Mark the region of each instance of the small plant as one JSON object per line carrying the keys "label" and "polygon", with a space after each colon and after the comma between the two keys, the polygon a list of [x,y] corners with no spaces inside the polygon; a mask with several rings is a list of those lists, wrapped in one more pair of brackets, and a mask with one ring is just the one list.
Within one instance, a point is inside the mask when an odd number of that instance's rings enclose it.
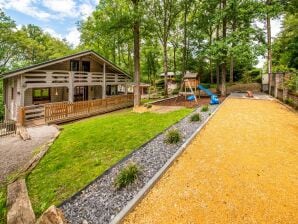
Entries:
{"label": "small plant", "polygon": [[148,109],[152,108],[152,104],[148,104],[146,105],[147,109]]}
{"label": "small plant", "polygon": [[181,136],[180,132],[176,129],[172,130],[170,130],[166,133],[165,142],[165,143],[170,144],[176,144],[181,140]]}
{"label": "small plant", "polygon": [[203,105],[201,109],[201,112],[206,112],[210,109],[209,108],[208,104],[204,105]]}
{"label": "small plant", "polygon": [[201,119],[200,114],[198,113],[193,114],[190,118],[190,121],[193,122],[200,121]]}
{"label": "small plant", "polygon": [[128,186],[128,185],[133,183],[137,178],[140,171],[138,165],[133,163],[128,165],[121,170],[117,176],[115,182],[115,187],[118,189],[124,188],[124,187]]}

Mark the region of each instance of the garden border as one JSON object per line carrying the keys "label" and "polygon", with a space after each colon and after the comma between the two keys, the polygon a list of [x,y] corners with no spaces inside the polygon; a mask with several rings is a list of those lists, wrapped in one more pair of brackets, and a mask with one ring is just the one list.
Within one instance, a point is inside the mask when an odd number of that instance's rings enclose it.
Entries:
{"label": "garden border", "polygon": [[195,132],[188,138],[185,142],[176,152],[165,164],[149,181],[137,194],[114,218],[110,223],[112,224],[116,224],[121,223],[128,213],[130,213],[147,194],[154,186],[157,182],[170,167],[173,163],[184,151],[198,133],[206,126],[209,121],[222,106],[230,96],[228,96],[212,113]]}
{"label": "garden border", "polygon": [[[87,189],[87,188],[105,175],[109,174],[112,170],[114,168],[123,162],[131,158],[131,157],[135,152],[148,144],[156,138],[161,135],[165,132],[172,128],[172,127],[188,116],[190,115],[188,113],[187,115],[181,118],[181,119],[174,123],[173,124],[162,131],[158,133],[146,142],[141,145],[133,150],[123,158],[111,166],[100,175],[98,176],[93,180],[81,189],[79,190],[74,194],[56,206],[57,207],[59,208],[65,204],[72,200],[77,196],[83,191]],[[195,108],[194,107],[191,113],[194,112]]]}

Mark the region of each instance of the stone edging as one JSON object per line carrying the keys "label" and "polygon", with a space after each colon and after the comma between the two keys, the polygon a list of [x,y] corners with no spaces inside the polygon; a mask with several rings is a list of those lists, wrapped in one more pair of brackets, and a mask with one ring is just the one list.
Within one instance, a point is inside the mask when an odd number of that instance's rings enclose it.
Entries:
{"label": "stone edging", "polygon": [[[222,106],[225,102],[227,100],[224,100],[212,113],[204,122],[186,141],[177,151],[165,164],[150,180],[137,194],[115,217],[111,222],[111,224],[116,224],[121,223],[128,213],[132,211],[137,205],[147,194],[154,186],[155,184],[163,175],[170,167],[173,163],[184,151],[198,133],[205,127],[208,122],[214,115]],[[229,98],[228,96],[226,99]]]}

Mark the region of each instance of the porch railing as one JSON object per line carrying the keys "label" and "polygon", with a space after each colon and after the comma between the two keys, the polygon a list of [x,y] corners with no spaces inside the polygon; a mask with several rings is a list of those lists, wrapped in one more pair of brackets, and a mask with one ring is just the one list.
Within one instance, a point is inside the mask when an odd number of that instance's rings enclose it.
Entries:
{"label": "porch railing", "polygon": [[44,118],[46,123],[59,123],[93,115],[104,113],[123,108],[128,107],[133,105],[133,94],[127,95],[115,96],[104,99],[99,99],[87,101],[73,102],[75,103],[66,102],[46,104],[44,106]]}
{"label": "porch railing", "polygon": [[0,122],[0,137],[8,135],[15,134],[16,132],[16,122],[14,121],[2,121],[4,122]]}

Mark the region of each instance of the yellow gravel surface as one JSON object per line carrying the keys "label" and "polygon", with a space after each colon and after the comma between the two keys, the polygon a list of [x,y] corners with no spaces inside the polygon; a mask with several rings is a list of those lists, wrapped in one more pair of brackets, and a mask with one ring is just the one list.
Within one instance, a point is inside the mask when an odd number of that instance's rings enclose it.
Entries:
{"label": "yellow gravel surface", "polygon": [[186,150],[134,210],[125,219],[124,223],[165,223],[169,224],[176,223],[298,223],[298,135],[298,115],[275,101],[234,99],[228,99],[222,107],[201,132],[196,137]]}

